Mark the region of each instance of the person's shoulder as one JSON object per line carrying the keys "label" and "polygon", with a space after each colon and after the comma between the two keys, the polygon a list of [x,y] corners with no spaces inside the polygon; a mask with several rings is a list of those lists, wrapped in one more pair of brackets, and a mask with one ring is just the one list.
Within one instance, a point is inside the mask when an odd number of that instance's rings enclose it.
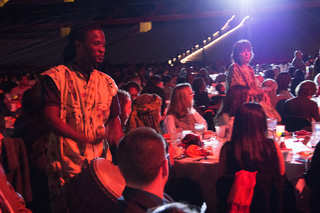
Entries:
{"label": "person's shoulder", "polygon": [[12,88],[11,93],[14,92],[19,89],[17,85],[16,87]]}
{"label": "person's shoulder", "polygon": [[287,97],[283,94],[278,94],[277,96],[278,100],[287,99]]}
{"label": "person's shoulder", "polygon": [[232,141],[228,141],[224,143],[223,146],[228,147],[232,147],[234,143]]}
{"label": "person's shoulder", "polygon": [[234,73],[232,72],[237,72],[241,70],[241,67],[236,63],[234,62],[229,66],[227,76],[231,76],[230,75]]}
{"label": "person's shoulder", "polygon": [[241,65],[239,65],[235,62],[233,62],[230,66],[229,68],[238,69],[242,68],[239,66]]}
{"label": "person's shoulder", "polygon": [[131,212],[140,213],[145,213],[145,211],[139,207],[136,203],[137,202],[132,201],[128,201],[123,198],[125,197],[120,197],[117,202],[118,213],[133,213]]}
{"label": "person's shoulder", "polygon": [[98,70],[94,69],[94,73],[95,72],[99,75],[105,77],[107,77],[112,78],[107,74]]}
{"label": "person's shoulder", "polygon": [[42,73],[42,75],[49,75],[61,73],[64,73],[66,69],[68,70],[69,68],[67,66],[63,65],[58,65],[53,67],[52,67],[48,70]]}
{"label": "person's shoulder", "polygon": [[164,119],[164,122],[168,122],[174,120],[174,116],[172,115],[166,115]]}
{"label": "person's shoulder", "polygon": [[298,98],[299,97],[294,97],[289,99],[288,100],[287,98],[286,103],[290,103],[295,102]]}
{"label": "person's shoulder", "polygon": [[233,148],[233,145],[234,143],[230,141],[228,141],[224,143],[221,148],[221,154],[225,154],[230,153]]}
{"label": "person's shoulder", "polygon": [[102,78],[106,79],[108,82],[112,82],[115,83],[113,79],[111,78],[113,77],[111,77],[107,74],[97,70],[94,70],[95,74],[96,74]]}

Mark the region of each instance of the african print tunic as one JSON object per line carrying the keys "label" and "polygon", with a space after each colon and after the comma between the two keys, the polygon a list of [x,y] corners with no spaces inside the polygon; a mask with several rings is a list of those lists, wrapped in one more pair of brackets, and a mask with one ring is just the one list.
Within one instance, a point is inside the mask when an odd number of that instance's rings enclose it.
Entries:
{"label": "african print tunic", "polygon": [[[104,130],[104,124],[106,123],[110,113],[110,107],[113,97],[117,92],[117,87],[112,79],[107,75],[96,70],[91,73],[88,83],[83,75],[77,71],[73,71],[69,68],[63,65],[59,65],[43,73],[43,75],[47,75],[51,77],[59,90],[61,95],[61,105],[60,116],[61,120],[69,125],[80,133],[85,135],[91,141],[98,137]],[[63,190],[61,186],[71,177],[80,172],[83,167],[83,161],[89,162],[95,158],[99,157],[103,154],[105,145],[103,141],[96,145],[87,144],[83,145],[68,138],[61,137],[52,132],[49,137],[48,146],[47,169],[52,207],[52,212],[67,212]]]}
{"label": "african print tunic", "polygon": [[[109,117],[112,98],[117,92],[117,87],[112,79],[107,75],[96,70],[91,73],[88,83],[81,73],[77,71],[72,71],[67,67],[63,65],[60,65],[49,70],[44,73],[52,78],[61,94],[61,106],[60,117],[63,122],[67,123],[81,134],[83,134],[90,140],[94,140],[98,135]],[[48,150],[48,159],[50,164],[60,160],[59,155],[61,156],[62,169],[68,173],[75,174],[80,172],[82,163],[86,158],[89,162],[93,159],[101,156],[103,149],[103,143],[95,145],[88,144],[84,146],[70,139],[57,136],[53,133],[51,133]]]}

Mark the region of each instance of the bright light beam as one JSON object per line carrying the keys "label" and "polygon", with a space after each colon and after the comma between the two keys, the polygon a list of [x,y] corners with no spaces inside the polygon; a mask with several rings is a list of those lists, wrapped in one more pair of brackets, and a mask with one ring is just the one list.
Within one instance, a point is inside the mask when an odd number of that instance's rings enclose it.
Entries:
{"label": "bright light beam", "polygon": [[229,27],[229,23],[234,19],[235,15],[233,15],[226,23],[221,29],[223,31],[228,28],[226,27]]}
{"label": "bright light beam", "polygon": [[[229,35],[230,34],[243,26],[244,26],[244,22],[250,17],[248,16],[246,16],[241,22],[240,24],[231,30],[222,35],[208,44],[202,48],[201,48],[189,55],[183,59],[182,58],[181,63],[185,63],[189,60],[188,59],[195,55],[199,52],[202,51],[202,50],[207,48],[218,42],[222,39]],[[229,19],[227,23],[234,18],[234,16],[230,19]]]}

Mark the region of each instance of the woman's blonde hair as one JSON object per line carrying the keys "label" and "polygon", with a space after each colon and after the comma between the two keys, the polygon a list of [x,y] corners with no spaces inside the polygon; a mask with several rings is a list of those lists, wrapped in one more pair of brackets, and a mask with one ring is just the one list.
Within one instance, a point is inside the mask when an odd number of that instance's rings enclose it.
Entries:
{"label": "woman's blonde hair", "polygon": [[192,106],[192,100],[190,104],[188,96],[190,95],[187,90],[187,88],[190,88],[191,90],[191,85],[188,83],[184,83],[176,85],[172,91],[170,99],[170,103],[168,107],[167,115],[173,115],[177,117],[181,117],[186,114],[191,110]]}

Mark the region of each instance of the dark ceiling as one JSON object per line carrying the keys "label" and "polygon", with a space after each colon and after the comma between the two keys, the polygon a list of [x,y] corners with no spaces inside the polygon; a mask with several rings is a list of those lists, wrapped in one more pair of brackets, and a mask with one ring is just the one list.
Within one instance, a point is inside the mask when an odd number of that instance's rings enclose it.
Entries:
{"label": "dark ceiling", "polygon": [[[310,0],[243,0],[240,7],[251,1],[250,7],[244,13],[237,4],[241,0],[231,0],[227,1],[217,0],[88,0],[76,0],[66,3],[56,0],[36,0],[9,0],[0,10],[0,65],[7,64],[32,64],[36,63],[45,64],[59,63],[61,59],[60,54],[67,39],[60,37],[60,27],[72,27],[77,21],[88,20],[96,22],[103,27],[107,36],[107,42],[108,48],[105,57],[115,63],[140,61],[163,60],[168,60],[186,50],[191,45],[197,44],[211,34],[220,29],[233,14],[242,19],[245,14],[250,14],[253,28],[247,26],[243,35],[233,36],[233,40],[224,41],[219,46],[231,43],[240,36],[253,40],[264,52],[269,54],[264,45],[270,46],[270,42],[284,42],[293,39],[291,34],[287,40],[283,33],[292,33],[309,30],[313,37],[309,39],[307,45],[294,41],[285,45],[292,49],[301,47],[317,46],[319,42],[312,45],[311,41],[320,36],[318,30],[320,1]],[[152,22],[152,30],[148,33],[136,35],[139,22]],[[226,56],[222,56],[220,51],[213,53],[223,60],[230,55],[229,44],[227,49],[222,47]],[[297,30],[285,29],[297,24]],[[272,33],[272,28],[277,28],[278,32]],[[311,22],[314,22],[316,27],[312,27]],[[300,23],[299,19],[306,19]],[[279,46],[274,49],[279,51]],[[272,20],[269,24],[266,20]],[[258,38],[266,38],[262,41]],[[232,5],[227,2],[234,2]],[[267,29],[268,33],[263,31]],[[306,29],[306,25],[310,27]],[[267,39],[269,43],[265,43]]]}
{"label": "dark ceiling", "polygon": [[[159,22],[213,17],[231,15],[239,13],[238,9],[231,4],[227,4],[228,1],[214,0],[118,0],[74,0],[74,2],[69,2],[65,3],[60,0],[46,0],[44,4],[42,0],[9,0],[0,10],[0,24],[1,34],[21,32],[28,32],[38,30],[45,32],[53,28],[68,27],[72,26],[76,22],[82,20],[88,20],[95,21],[102,26],[120,25],[127,24],[135,24],[145,21]],[[255,7],[255,11],[250,11],[254,13],[303,9],[307,9],[320,7],[320,2],[312,0],[260,0],[258,1],[251,1],[251,8]],[[228,0],[236,2],[241,0]]]}

